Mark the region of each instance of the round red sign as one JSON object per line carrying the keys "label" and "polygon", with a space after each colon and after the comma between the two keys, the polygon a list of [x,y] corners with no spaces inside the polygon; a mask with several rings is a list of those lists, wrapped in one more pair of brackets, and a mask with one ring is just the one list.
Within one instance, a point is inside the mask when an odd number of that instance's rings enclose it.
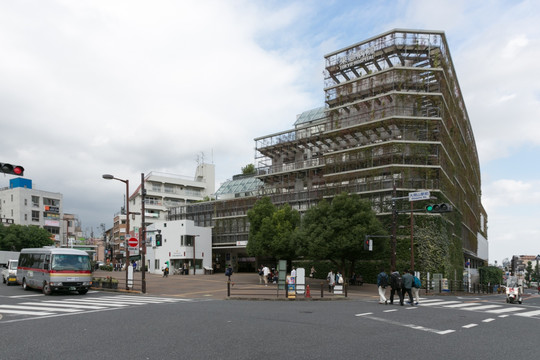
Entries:
{"label": "round red sign", "polygon": [[137,247],[138,245],[138,239],[133,237],[128,240],[128,245],[131,247]]}

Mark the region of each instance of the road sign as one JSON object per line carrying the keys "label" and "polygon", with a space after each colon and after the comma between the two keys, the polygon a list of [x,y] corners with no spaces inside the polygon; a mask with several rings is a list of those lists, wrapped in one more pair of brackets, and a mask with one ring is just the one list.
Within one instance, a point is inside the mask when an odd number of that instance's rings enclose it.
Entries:
{"label": "road sign", "polygon": [[138,245],[138,239],[134,237],[133,237],[128,240],[128,245],[131,247],[137,247]]}
{"label": "road sign", "polygon": [[419,192],[412,192],[408,193],[409,201],[426,200],[430,199],[430,192],[428,191],[423,191]]}

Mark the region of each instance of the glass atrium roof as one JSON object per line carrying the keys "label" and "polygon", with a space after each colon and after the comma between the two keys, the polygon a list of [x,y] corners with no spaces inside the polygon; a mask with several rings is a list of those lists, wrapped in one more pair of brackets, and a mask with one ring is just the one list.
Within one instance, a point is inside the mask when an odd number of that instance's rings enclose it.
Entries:
{"label": "glass atrium roof", "polygon": [[306,123],[314,122],[315,121],[324,119],[326,116],[325,111],[325,107],[319,107],[321,108],[317,108],[310,110],[306,111],[297,116],[297,119],[293,126],[297,126]]}
{"label": "glass atrium roof", "polygon": [[233,194],[244,193],[257,191],[259,187],[263,185],[262,181],[252,176],[248,177],[243,177],[227,181],[220,186],[214,195]]}

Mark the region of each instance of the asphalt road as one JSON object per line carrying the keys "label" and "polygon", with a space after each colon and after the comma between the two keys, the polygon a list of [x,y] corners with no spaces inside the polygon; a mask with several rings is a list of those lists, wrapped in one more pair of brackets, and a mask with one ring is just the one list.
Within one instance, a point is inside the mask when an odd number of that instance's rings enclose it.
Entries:
{"label": "asphalt road", "polygon": [[[497,359],[506,357],[537,358],[535,346],[540,328],[540,297],[535,294],[528,295],[522,305],[506,304],[503,295],[477,296],[438,296],[422,297],[420,306],[378,305],[376,298],[360,297],[339,301],[270,301],[224,300],[205,296],[186,298],[175,296],[153,296],[121,293],[91,292],[84,296],[73,294],[59,294],[45,297],[36,291],[26,292],[17,287],[0,286],[0,326],[1,342],[0,359],[270,359],[290,357],[296,359],[388,359],[392,358],[409,359]],[[17,307],[27,307],[26,311],[42,311],[48,315],[6,313],[7,310],[23,310]]]}

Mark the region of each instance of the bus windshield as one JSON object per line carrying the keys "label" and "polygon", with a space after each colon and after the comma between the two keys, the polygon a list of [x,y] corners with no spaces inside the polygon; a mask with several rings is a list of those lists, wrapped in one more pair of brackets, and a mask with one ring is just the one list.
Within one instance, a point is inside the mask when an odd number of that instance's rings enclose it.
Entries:
{"label": "bus windshield", "polygon": [[52,258],[52,265],[51,270],[91,270],[90,260],[88,256],[80,255],[58,254],[54,254]]}

